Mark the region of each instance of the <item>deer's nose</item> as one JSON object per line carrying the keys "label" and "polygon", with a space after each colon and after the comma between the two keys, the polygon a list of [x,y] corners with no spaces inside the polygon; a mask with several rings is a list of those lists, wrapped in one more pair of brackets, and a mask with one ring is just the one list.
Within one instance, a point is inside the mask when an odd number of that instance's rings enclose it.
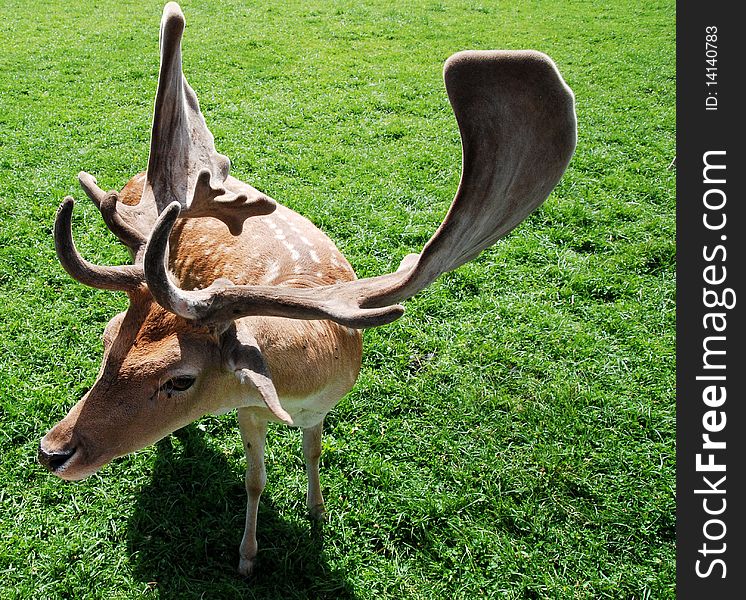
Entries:
{"label": "deer's nose", "polygon": [[65,465],[70,458],[75,454],[76,448],[62,450],[48,451],[44,448],[43,443],[40,443],[37,456],[40,463],[52,472],[56,472]]}

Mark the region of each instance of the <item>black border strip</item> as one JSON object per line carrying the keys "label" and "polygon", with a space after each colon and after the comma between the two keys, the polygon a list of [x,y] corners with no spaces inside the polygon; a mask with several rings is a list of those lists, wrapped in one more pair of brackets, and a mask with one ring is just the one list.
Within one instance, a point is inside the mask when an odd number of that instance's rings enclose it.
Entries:
{"label": "black border strip", "polygon": [[744,361],[741,347],[745,340],[743,310],[746,302],[741,263],[746,259],[745,234],[740,231],[746,199],[742,182],[746,174],[744,124],[739,113],[745,101],[736,91],[745,77],[741,59],[746,53],[739,45],[746,37],[735,11],[736,2],[677,2],[677,374],[677,597],[683,599],[734,599],[743,597],[746,566],[744,519],[744,465],[746,461],[744,417]]}

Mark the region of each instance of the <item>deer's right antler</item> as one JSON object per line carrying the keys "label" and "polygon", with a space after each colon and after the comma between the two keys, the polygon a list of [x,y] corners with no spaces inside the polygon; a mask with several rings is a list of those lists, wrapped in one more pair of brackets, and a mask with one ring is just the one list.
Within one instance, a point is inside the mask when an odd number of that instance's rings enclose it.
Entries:
{"label": "deer's right antler", "polygon": [[565,171],[576,145],[576,121],[573,95],[549,57],[535,51],[474,51],[457,53],[446,62],[443,75],[462,138],[463,165],[461,182],[446,218],[419,255],[408,255],[396,272],[378,277],[307,289],[248,286],[216,285],[204,290],[182,291],[169,279],[164,259],[171,229],[181,209],[177,201],[162,211],[145,252],[144,267],[148,287],[158,303],[181,316],[207,324],[227,321],[248,315],[271,315],[305,319],[329,319],[351,327],[364,328],[388,323],[402,314],[404,308],[396,304],[423,289],[441,274],[466,263],[513,229],[546,199]]}
{"label": "deer's right antler", "polygon": [[134,206],[123,204],[116,192],[106,192],[99,187],[94,176],[82,171],[78,177],[81,187],[99,209],[107,226],[131,252],[135,265],[115,266],[96,266],[79,256],[72,239],[71,226],[72,198],[66,198],[58,212],[55,228],[56,249],[61,262],[70,275],[81,283],[103,289],[130,291],[144,283],[142,264],[143,253],[155,219],[171,202],[177,202],[181,208],[181,217],[213,217],[223,221],[233,235],[240,235],[246,218],[270,213],[276,209],[276,202],[251,186],[229,176],[230,160],[215,150],[213,136],[206,125],[196,95],[182,73],[181,40],[185,24],[184,16],[178,4],[170,2],[165,6],[161,22],[160,49],[161,62],[154,111],[149,160],[140,202]]}

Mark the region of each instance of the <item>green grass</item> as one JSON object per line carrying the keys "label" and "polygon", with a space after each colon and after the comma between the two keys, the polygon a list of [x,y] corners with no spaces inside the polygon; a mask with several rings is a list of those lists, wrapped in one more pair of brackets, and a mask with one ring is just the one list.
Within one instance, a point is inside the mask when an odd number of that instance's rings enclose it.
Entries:
{"label": "green grass", "polygon": [[[50,232],[55,210],[66,193],[83,199],[74,177],[81,168],[96,175],[103,188],[118,188],[145,164],[158,65],[157,36],[162,3],[137,0],[4,0],[0,5],[0,331],[0,598],[464,598],[674,598],[674,579],[674,171],[666,169],[674,156],[674,2],[656,0],[367,2],[185,2],[184,69],[199,98],[219,151],[231,157],[235,174],[312,219],[334,239],[362,277],[384,273],[425,242],[445,213],[460,177],[460,140],[441,82],[442,63],[452,52],[469,48],[535,48],[552,55],[577,97],[580,143],[569,170],[549,200],[507,239],[408,302],[402,320],[365,334],[365,361],[358,385],[326,419],[322,473],[330,520],[321,528],[304,519],[304,476],[298,431],[273,426],[267,443],[268,483],[260,511],[258,572],[248,584],[235,574],[244,513],[243,456],[234,416],[207,417],[161,443],[115,462],[87,481],[65,485],[34,463],[38,441],[94,380],[101,354],[99,337],[108,318],[127,305],[124,295],[87,289],[68,278],[56,261]],[[79,248],[94,261],[117,264],[127,260],[90,202],[79,202],[74,225]]]}

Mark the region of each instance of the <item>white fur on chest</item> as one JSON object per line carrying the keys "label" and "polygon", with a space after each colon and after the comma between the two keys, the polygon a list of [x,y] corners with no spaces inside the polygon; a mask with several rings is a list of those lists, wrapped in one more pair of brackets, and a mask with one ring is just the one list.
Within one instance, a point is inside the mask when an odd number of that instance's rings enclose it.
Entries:
{"label": "white fur on chest", "polygon": [[[302,428],[316,426],[339,400],[341,396],[335,391],[336,385],[332,385],[303,397],[279,397],[282,407],[289,413],[292,418],[294,426]],[[218,415],[225,414],[236,408],[250,408],[255,414],[258,419],[274,422],[280,422],[267,408],[257,391],[251,385],[228,385],[219,396],[222,401],[209,412]]]}

